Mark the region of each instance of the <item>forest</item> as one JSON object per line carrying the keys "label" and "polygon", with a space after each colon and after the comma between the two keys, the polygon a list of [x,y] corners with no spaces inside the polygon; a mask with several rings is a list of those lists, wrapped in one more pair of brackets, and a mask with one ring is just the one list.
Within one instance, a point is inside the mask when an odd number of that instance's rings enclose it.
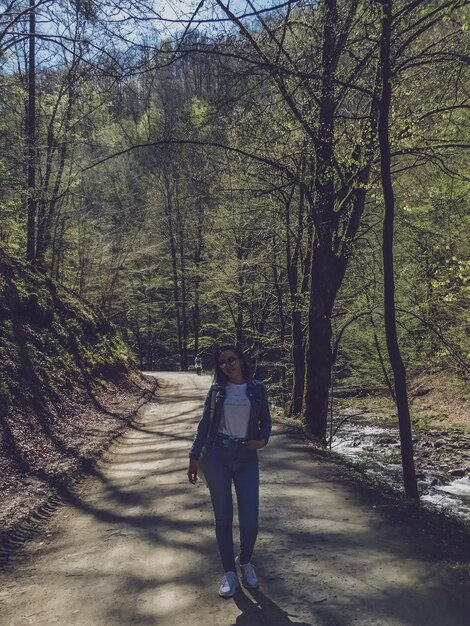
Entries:
{"label": "forest", "polygon": [[442,374],[449,385],[468,380],[469,213],[470,81],[469,3],[464,0],[308,0],[182,3],[76,0],[3,0],[0,4],[0,250],[25,260],[104,314],[121,332],[142,370],[188,370],[199,353],[205,369],[211,370],[213,345],[227,340],[242,345],[288,417],[301,418],[315,437],[326,440],[328,414],[335,390],[361,394],[388,393],[397,405],[408,494],[414,494],[407,382],[419,376]]}

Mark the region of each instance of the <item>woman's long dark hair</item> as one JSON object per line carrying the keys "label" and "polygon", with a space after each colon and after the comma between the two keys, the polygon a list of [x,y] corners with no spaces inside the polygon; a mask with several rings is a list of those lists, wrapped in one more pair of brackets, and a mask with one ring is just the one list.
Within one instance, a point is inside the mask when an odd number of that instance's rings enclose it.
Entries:
{"label": "woman's long dark hair", "polygon": [[217,346],[214,352],[214,370],[215,368],[214,382],[221,383],[227,382],[228,378],[219,366],[218,364],[219,356],[221,352],[230,350],[236,354],[240,360],[244,378],[247,379],[252,378],[252,372],[251,367],[243,351],[240,347],[233,344],[222,344]]}

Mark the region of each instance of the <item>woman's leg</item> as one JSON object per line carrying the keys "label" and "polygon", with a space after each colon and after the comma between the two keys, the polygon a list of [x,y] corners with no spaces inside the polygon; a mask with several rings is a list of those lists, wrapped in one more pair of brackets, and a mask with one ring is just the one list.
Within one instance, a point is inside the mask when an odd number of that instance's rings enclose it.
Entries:
{"label": "woman's leg", "polygon": [[225,572],[230,571],[235,571],[234,551],[233,540],[233,532],[232,528],[233,522],[232,479],[230,468],[228,464],[228,455],[224,449],[216,448],[209,451],[203,459],[203,470],[210,493],[214,513],[216,538],[223,567]]}
{"label": "woman's leg", "polygon": [[233,473],[233,479],[235,486],[237,496],[240,531],[240,563],[244,565],[250,562],[253,552],[257,536],[258,530],[259,492],[259,473],[257,453],[255,452],[246,450],[243,454],[246,460],[240,459],[238,466]]}

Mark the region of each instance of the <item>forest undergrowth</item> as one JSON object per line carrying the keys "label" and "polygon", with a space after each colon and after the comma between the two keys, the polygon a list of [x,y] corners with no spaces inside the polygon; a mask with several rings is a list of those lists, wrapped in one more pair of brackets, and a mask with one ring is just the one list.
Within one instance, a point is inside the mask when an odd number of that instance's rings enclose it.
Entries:
{"label": "forest undergrowth", "polygon": [[[425,373],[412,377],[409,383],[409,396],[412,420],[414,427],[429,430],[433,430],[441,428],[457,428],[470,432],[470,392],[468,379],[446,371],[430,373]],[[346,407],[380,414],[385,419],[391,421],[395,419],[396,410],[394,402],[388,394],[371,394],[367,395],[352,395],[335,400],[342,409]]]}

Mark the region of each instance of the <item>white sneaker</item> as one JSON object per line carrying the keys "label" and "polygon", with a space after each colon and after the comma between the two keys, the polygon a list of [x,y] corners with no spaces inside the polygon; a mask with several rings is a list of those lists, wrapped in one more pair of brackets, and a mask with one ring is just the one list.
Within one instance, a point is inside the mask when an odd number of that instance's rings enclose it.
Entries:
{"label": "white sneaker", "polygon": [[250,588],[254,589],[258,588],[258,581],[255,570],[254,566],[250,563],[243,565],[240,562],[239,555],[236,558],[236,566],[240,569],[241,573],[242,583],[246,588]]}
{"label": "white sneaker", "polygon": [[222,581],[219,590],[219,596],[224,597],[232,597],[235,593],[239,585],[238,575],[233,571],[227,571],[222,579]]}

